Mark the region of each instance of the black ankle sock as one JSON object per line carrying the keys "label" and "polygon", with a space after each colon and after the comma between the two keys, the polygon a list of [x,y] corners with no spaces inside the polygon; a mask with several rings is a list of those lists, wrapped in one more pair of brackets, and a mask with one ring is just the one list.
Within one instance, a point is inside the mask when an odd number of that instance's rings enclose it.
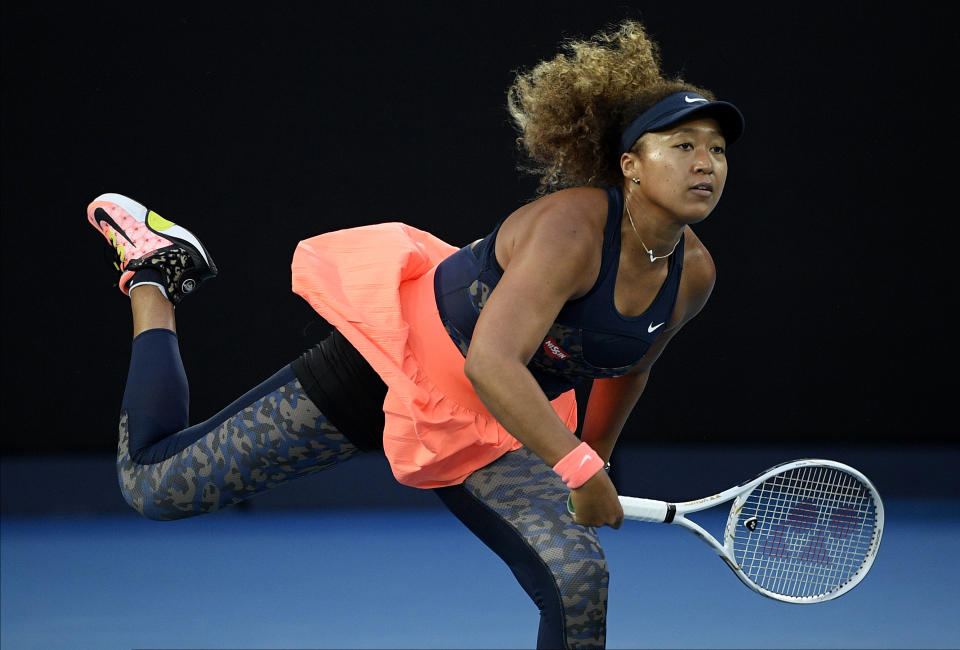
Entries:
{"label": "black ankle sock", "polygon": [[137,271],[131,279],[128,286],[131,289],[137,285],[146,282],[153,283],[162,286],[166,285],[162,274],[159,270],[152,268],[145,268]]}

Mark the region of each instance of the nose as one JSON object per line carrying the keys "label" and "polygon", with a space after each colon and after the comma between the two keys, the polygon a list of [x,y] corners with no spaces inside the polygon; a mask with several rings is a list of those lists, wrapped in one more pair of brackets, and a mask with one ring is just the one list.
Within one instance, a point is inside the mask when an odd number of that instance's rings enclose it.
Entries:
{"label": "nose", "polygon": [[713,160],[706,148],[698,148],[698,155],[694,162],[694,171],[698,174],[713,174],[714,172]]}

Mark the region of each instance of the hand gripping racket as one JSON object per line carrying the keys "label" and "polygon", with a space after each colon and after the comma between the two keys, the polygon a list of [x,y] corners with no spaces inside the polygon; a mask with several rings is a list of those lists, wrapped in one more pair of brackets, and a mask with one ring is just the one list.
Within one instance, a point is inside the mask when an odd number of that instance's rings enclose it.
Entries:
{"label": "hand gripping racket", "polygon": [[[676,504],[641,498],[619,496],[626,519],[676,524],[688,529],[713,548],[743,583],[758,593],[784,602],[802,604],[826,601],[846,593],[863,579],[875,559],[882,535],[884,512],[880,497],[868,479],[855,469],[835,461],[805,458],[775,466],[751,481],[706,498]],[[686,515],[733,500],[721,543]]]}

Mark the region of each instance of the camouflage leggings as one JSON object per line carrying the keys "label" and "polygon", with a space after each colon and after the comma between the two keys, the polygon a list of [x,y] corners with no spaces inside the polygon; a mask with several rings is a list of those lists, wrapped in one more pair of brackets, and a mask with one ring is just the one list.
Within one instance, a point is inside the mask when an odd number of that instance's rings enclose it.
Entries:
{"label": "camouflage leggings", "polygon": [[122,495],[139,514],[154,520],[172,520],[215,511],[298,477],[324,470],[355,455],[359,450],[331,425],[304,393],[298,381],[290,372],[291,380],[259,398],[170,457],[148,464],[140,464],[131,459],[129,444],[129,415],[124,411],[120,418],[117,469]]}
{"label": "camouflage leggings", "polygon": [[537,648],[603,648],[605,643],[607,594],[609,579],[606,561],[595,530],[574,523],[566,508],[568,489],[550,467],[525,447],[504,456],[471,474],[463,484],[434,490],[450,510],[508,565],[526,592],[540,609],[541,617]]}
{"label": "camouflage leggings", "polygon": [[[212,419],[188,429],[161,435],[154,422],[161,417],[160,405],[167,411],[185,410],[185,404],[158,404],[155,394],[163,394],[163,385],[185,380],[174,340],[168,334],[158,333],[141,341],[141,346],[154,345],[156,353],[146,378],[146,364],[132,364],[124,403],[135,417],[125,409],[120,418],[117,469],[121,490],[128,503],[139,513],[154,520],[173,520],[215,511],[292,479],[328,468],[355,455],[359,449],[329,422],[307,395],[289,365]],[[519,449],[475,472],[461,485],[435,490],[443,503],[507,564],[541,612],[538,648],[588,648],[604,646],[608,574],[605,560],[595,531],[575,524],[565,509],[567,489],[550,467],[526,449]],[[168,369],[157,371],[157,360],[168,360],[176,356]],[[148,388],[150,394],[144,401],[136,398]],[[153,408],[157,417],[145,417]],[[131,439],[138,441],[131,452]],[[145,409],[142,402],[154,403]]]}

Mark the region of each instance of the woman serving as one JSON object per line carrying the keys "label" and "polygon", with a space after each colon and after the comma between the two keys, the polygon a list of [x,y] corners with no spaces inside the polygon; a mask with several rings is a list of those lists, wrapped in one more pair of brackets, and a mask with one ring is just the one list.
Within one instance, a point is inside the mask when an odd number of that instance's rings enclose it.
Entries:
{"label": "woman serving", "polygon": [[[541,611],[538,647],[600,647],[604,646],[608,573],[594,526],[620,526],[623,516],[615,488],[603,468],[662,351],[679,329],[702,309],[712,289],[716,272],[708,251],[689,227],[709,216],[721,196],[727,174],[726,149],[744,130],[740,111],[705,90],[661,75],[656,49],[638,23],[630,22],[566,46],[565,52],[519,75],[509,92],[509,104],[530,169],[541,177],[540,196],[499,222],[486,236],[460,249],[403,223],[378,224],[323,234],[299,243],[293,259],[293,286],[335,329],[325,340],[205,422],[189,426],[187,388],[175,331],[174,305],[217,271],[210,254],[194,235],[123,195],[105,194],[90,203],[87,217],[116,250],[121,290],[131,297],[134,335],[128,380],[121,411],[118,471],[124,496],[135,509],[153,519],[174,519],[217,510],[295,477],[334,466],[361,451],[384,451],[399,483],[435,491],[447,507],[508,564]],[[593,381],[580,439],[575,434],[577,418],[573,387],[583,380]],[[566,509],[568,495],[576,510],[575,520]]]}

